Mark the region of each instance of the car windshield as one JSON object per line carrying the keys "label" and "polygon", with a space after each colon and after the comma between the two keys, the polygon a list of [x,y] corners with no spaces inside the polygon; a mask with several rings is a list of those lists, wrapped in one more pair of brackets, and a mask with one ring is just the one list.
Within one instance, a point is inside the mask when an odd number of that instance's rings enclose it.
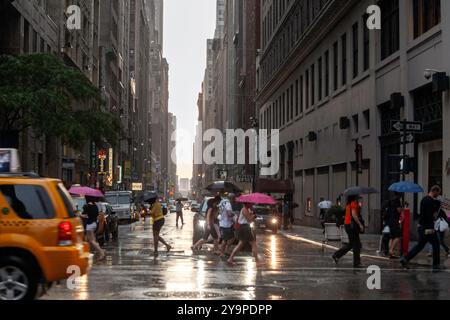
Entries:
{"label": "car windshield", "polygon": [[257,214],[262,215],[268,215],[272,214],[272,208],[269,206],[254,206],[253,209]]}
{"label": "car windshield", "polygon": [[109,204],[114,205],[118,204],[117,201],[117,196],[115,195],[108,195],[110,196],[106,196],[106,200]]}
{"label": "car windshield", "polygon": [[130,204],[131,200],[130,196],[128,195],[119,195],[119,204]]}

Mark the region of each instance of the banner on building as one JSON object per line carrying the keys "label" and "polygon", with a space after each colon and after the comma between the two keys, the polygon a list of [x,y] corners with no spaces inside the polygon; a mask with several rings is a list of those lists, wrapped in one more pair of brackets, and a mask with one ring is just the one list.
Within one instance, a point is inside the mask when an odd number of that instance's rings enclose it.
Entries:
{"label": "banner on building", "polygon": [[132,175],[132,165],[131,161],[127,161],[129,160],[125,161],[124,160],[123,177],[125,179],[131,179]]}

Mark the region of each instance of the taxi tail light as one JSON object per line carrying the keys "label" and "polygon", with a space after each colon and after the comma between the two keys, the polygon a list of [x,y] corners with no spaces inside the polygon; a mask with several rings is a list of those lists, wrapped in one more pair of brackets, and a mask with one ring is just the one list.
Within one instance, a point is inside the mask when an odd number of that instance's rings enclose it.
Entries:
{"label": "taxi tail light", "polygon": [[58,227],[58,245],[61,246],[69,246],[73,244],[72,239],[72,225],[70,222],[66,221],[65,222],[61,222]]}

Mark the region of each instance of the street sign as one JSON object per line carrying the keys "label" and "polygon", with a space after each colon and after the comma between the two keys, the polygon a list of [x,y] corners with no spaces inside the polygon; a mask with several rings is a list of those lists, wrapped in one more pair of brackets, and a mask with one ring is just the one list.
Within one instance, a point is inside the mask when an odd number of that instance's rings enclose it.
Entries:
{"label": "street sign", "polygon": [[[422,133],[423,131],[423,123],[421,122],[410,122],[412,121],[406,122],[398,120],[394,120],[392,121],[391,122],[391,127],[392,131],[394,131],[401,132],[405,130],[407,132],[412,133],[410,132],[418,133]],[[404,128],[404,125],[406,125],[406,128]]]}
{"label": "street sign", "polygon": [[141,183],[133,183],[132,186],[132,191],[142,191],[143,189],[143,184]]}

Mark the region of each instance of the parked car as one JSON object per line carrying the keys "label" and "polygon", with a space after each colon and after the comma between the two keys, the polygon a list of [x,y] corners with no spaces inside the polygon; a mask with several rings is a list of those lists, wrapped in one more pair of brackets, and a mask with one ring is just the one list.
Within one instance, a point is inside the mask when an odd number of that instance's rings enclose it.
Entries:
{"label": "parked car", "polygon": [[[30,300],[36,298],[47,290],[51,288],[52,283],[65,280],[71,276],[67,271],[69,266],[77,266],[81,276],[86,275],[92,264],[92,258],[88,244],[84,242],[84,231],[81,221],[76,214],[74,205],[68,192],[60,180],[46,179],[30,174],[11,173],[9,174],[0,174],[0,207],[2,211],[0,218],[0,283],[7,284],[0,287],[0,300]],[[13,277],[15,281],[9,282]]]}
{"label": "parked car", "polygon": [[253,208],[254,213],[256,214],[256,218],[254,222],[257,229],[266,229],[270,230],[274,233],[278,233],[278,231],[281,227],[282,222],[280,218],[272,206],[264,205],[255,205]]}
{"label": "parked car", "polygon": [[97,239],[100,245],[102,246],[111,239],[116,240],[118,239],[119,225],[119,220],[111,205],[104,202],[100,202],[96,204],[99,209],[99,221],[97,233]]}
{"label": "parked car", "polygon": [[200,211],[201,205],[199,204],[195,201],[193,201],[190,206],[190,210],[193,212],[199,213],[198,212]]}

